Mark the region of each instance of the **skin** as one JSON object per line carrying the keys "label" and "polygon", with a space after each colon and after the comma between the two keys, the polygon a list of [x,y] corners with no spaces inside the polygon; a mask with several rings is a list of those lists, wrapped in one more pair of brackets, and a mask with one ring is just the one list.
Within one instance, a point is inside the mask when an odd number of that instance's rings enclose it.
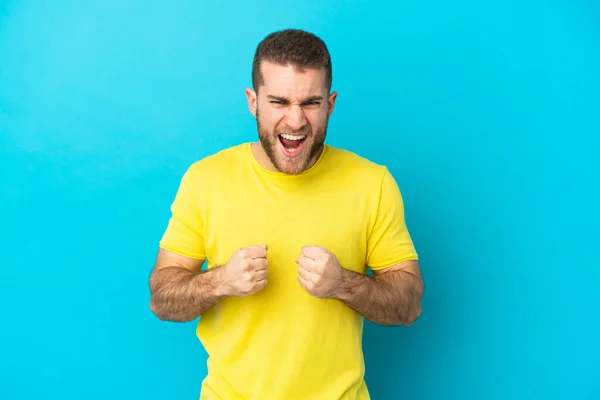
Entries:
{"label": "skin", "polygon": [[188,322],[198,317],[205,311],[224,298],[231,296],[249,296],[263,289],[267,284],[267,246],[263,244],[242,248],[234,252],[225,266],[216,266],[207,271],[200,271],[204,260],[191,259],[163,249],[159,249],[154,268],[150,277],[150,286],[151,294],[150,309],[161,320],[177,322]]}
{"label": "skin", "polygon": [[[325,71],[317,69],[296,70],[292,67],[263,62],[261,69],[264,83],[257,92],[247,88],[246,93],[249,110],[256,117],[260,142],[253,144],[252,150],[259,163],[268,170],[291,174],[298,174],[313,166],[322,152],[329,118],[334,109],[337,93],[329,93]],[[372,322],[383,325],[410,325],[419,317],[424,287],[418,260],[405,261],[374,272],[373,278],[343,268],[334,254],[324,247],[316,245],[307,245],[302,247],[296,260],[298,267],[298,282],[306,292],[317,298],[339,300]],[[150,279],[151,310],[162,320],[183,322],[193,320],[224,298],[230,296],[249,296],[263,289],[268,283],[267,244],[260,244],[236,250],[225,265],[201,271],[203,260],[194,260],[160,248]],[[288,157],[281,149],[278,137],[279,133],[299,133],[307,135],[302,151],[295,158]]]}
{"label": "skin", "polygon": [[366,276],[343,268],[333,253],[321,246],[303,246],[300,254],[296,260],[298,266],[298,279],[301,286],[311,295],[318,298],[329,298],[338,299],[371,321],[383,325],[402,325],[409,326],[418,318],[421,312],[421,300],[423,293],[423,283],[418,262],[414,260],[405,261],[384,269],[373,271],[374,277]]}
{"label": "skin", "polygon": [[[329,94],[325,70],[305,69],[301,72],[290,66],[283,66],[264,61],[261,66],[264,83],[257,92],[246,88],[246,95],[250,112],[256,117],[260,142],[253,144],[254,155],[263,167],[272,171],[278,171],[288,174],[298,174],[311,167],[321,154],[326,135],[328,120],[333,111],[337,97],[337,91]],[[283,153],[277,136],[282,133],[302,134],[307,136],[304,142],[302,151],[297,157],[291,158]]]}

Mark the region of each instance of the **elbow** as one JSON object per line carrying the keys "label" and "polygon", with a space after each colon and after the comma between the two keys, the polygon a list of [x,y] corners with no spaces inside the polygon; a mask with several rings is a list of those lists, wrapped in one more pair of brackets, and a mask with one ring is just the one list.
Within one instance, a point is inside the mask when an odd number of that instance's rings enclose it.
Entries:
{"label": "elbow", "polygon": [[150,288],[150,298],[149,307],[151,312],[161,321],[172,321],[172,315],[168,312],[165,301],[161,298],[161,294],[154,283],[151,277]]}
{"label": "elbow", "polygon": [[406,315],[402,316],[399,321],[399,325],[406,326],[406,327],[410,326],[416,322],[420,316],[421,314],[421,305],[419,304],[418,306],[414,308],[411,312]]}
{"label": "elbow", "polygon": [[161,307],[160,301],[157,301],[155,296],[152,296],[150,302],[150,309],[153,314],[161,321],[173,321],[175,322],[169,312],[162,306]]}
{"label": "elbow", "polygon": [[421,312],[421,307],[420,303],[409,309],[405,309],[394,314],[395,315],[391,315],[386,319],[375,322],[381,325],[394,327],[395,326],[410,326],[417,321],[420,316]]}
{"label": "elbow", "polygon": [[150,309],[153,314],[161,321],[172,322],[189,322],[191,321],[196,317],[187,315],[170,310],[161,305],[153,296],[150,301]]}
{"label": "elbow", "polygon": [[416,322],[420,316],[422,311],[422,299],[424,288],[422,281],[418,288],[415,292],[413,296],[413,305],[409,308],[405,314],[400,316],[399,321],[399,325],[406,326],[410,326]]}
{"label": "elbow", "polygon": [[157,303],[154,297],[152,297],[150,301],[150,309],[153,314],[160,320],[162,321],[166,321],[168,320],[166,315],[159,305]]}
{"label": "elbow", "polygon": [[159,301],[157,301],[157,296],[156,277],[155,273],[152,273],[149,280],[150,298],[149,306],[150,310],[159,320],[164,321],[166,320],[165,316]]}

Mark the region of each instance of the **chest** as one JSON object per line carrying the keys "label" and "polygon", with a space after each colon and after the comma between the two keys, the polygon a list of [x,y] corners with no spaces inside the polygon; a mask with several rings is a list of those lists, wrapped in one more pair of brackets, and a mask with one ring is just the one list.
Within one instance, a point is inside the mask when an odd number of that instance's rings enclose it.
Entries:
{"label": "chest", "polygon": [[205,244],[209,264],[224,264],[235,250],[252,245],[267,244],[269,248],[267,257],[269,261],[270,271],[275,274],[296,267],[295,261],[303,246],[308,245],[323,246],[335,254],[343,267],[364,273],[369,220],[373,208],[368,198],[352,187],[332,189],[316,187],[312,190],[253,189],[230,187],[224,184],[214,193],[205,213],[205,224],[204,228]]}

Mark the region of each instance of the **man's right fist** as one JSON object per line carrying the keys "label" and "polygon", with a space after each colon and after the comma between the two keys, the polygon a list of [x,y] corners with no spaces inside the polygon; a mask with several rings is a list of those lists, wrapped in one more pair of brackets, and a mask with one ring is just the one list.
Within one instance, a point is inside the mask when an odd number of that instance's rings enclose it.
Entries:
{"label": "man's right fist", "polygon": [[255,245],[236,250],[223,268],[223,287],[226,296],[247,296],[255,293],[263,289],[267,284],[267,266],[268,262],[266,258],[268,245]]}

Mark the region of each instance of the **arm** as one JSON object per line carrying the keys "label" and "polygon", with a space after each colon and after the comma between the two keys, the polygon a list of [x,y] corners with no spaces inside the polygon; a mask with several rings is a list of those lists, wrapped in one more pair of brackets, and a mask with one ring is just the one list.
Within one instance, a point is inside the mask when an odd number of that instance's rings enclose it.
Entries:
{"label": "arm", "polygon": [[224,266],[216,266],[207,271],[201,271],[202,260],[191,259],[163,249],[159,250],[155,266],[150,278],[151,301],[150,306],[152,311],[159,319],[180,322],[185,322],[193,320],[224,298],[231,296],[248,296],[261,290],[267,285],[267,246],[263,244],[237,249]]}
{"label": "arm", "polygon": [[217,267],[207,271],[200,271],[203,261],[188,258],[160,248],[149,283],[151,294],[150,309],[161,320],[167,320],[177,322],[187,322],[196,318],[223,298],[222,288],[223,284],[222,269]]}
{"label": "arm", "polygon": [[[385,325],[411,325],[421,314],[421,300],[424,288],[416,250],[406,226],[404,204],[398,185],[387,167],[380,183],[378,202],[372,217],[367,243],[367,256],[365,262],[373,271],[373,277],[353,273],[345,269],[337,293],[340,300],[373,322]],[[399,259],[408,260],[396,263]]]}
{"label": "arm", "polygon": [[343,268],[334,254],[322,246],[304,246],[301,253],[296,261],[299,265],[298,272],[298,278],[301,285],[309,294],[319,298],[333,298],[339,300],[372,322],[383,325],[411,325],[419,316],[421,312],[421,300],[424,288],[418,261],[414,260],[405,261],[380,270],[374,270],[374,277],[363,275]]}
{"label": "arm", "polygon": [[383,325],[411,325],[421,314],[421,302],[424,286],[417,260],[403,262],[382,270],[374,271],[374,277],[367,276],[351,271],[342,268],[341,283],[331,296],[338,299],[372,322]]}
{"label": "arm", "polygon": [[[302,247],[300,255],[296,261],[299,265],[298,272],[299,283],[310,294],[319,298],[336,298],[372,322],[384,325],[411,325],[421,314],[421,300],[424,288],[416,251],[406,225],[404,215],[404,206],[400,191],[392,175],[385,169],[374,210],[370,219],[365,262],[374,272],[374,277],[366,276],[343,268],[333,253],[323,246],[308,245]],[[400,259],[408,260],[390,265]]]}

